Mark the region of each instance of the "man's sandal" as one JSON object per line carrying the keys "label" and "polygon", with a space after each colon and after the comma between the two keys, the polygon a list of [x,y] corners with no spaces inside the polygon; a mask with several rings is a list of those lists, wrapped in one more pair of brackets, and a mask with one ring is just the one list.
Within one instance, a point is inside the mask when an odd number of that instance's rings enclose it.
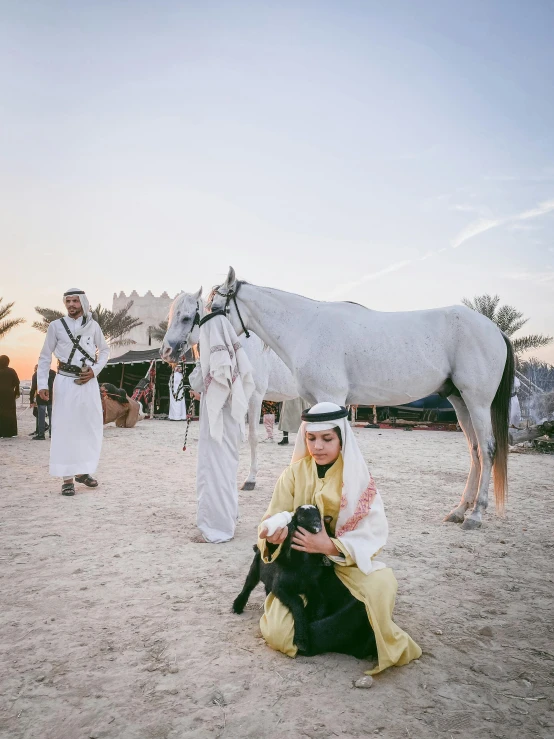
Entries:
{"label": "man's sandal", "polygon": [[98,486],[98,481],[93,478],[88,474],[84,475],[75,475],[75,481],[82,484],[86,485],[87,487],[94,488]]}
{"label": "man's sandal", "polygon": [[75,490],[74,483],[72,482],[70,483],[64,483],[62,486],[61,494],[65,496],[74,496],[75,494]]}

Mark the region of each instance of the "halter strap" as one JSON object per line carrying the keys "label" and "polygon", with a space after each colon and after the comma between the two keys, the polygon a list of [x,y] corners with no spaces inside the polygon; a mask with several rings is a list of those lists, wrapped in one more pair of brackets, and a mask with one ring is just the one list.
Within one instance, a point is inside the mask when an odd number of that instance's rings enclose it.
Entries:
{"label": "halter strap", "polygon": [[229,290],[226,294],[219,291],[219,288],[216,288],[215,292],[221,297],[226,298],[225,308],[223,309],[225,313],[229,313],[229,305],[232,299],[241,325],[241,326],[246,338],[250,338],[250,334],[243,321],[237,302],[236,298],[239,290],[242,284],[239,280],[236,284],[236,290]]}
{"label": "halter strap", "polygon": [[217,316],[221,316],[226,317],[226,311],[223,309],[219,309],[205,315],[199,322],[199,326],[202,327],[206,323]]}

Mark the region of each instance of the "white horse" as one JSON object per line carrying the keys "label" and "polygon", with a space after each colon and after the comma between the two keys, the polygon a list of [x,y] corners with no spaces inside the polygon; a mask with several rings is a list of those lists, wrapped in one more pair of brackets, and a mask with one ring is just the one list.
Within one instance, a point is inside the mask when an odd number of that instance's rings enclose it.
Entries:
{"label": "white horse", "polygon": [[488,502],[488,489],[492,469],[497,511],[503,513],[507,487],[508,417],[514,370],[514,359],[511,344],[494,323],[482,315],[462,306],[410,312],[378,312],[353,303],[316,301],[291,293],[238,281],[231,267],[225,283],[215,289],[211,309],[225,309],[238,335],[245,329],[252,330],[281,357],[293,374],[301,397],[311,402],[331,401],[340,404],[398,405],[417,400],[437,391],[448,397],[455,409],[468,443],[471,456],[471,468],[460,503],[444,520],[462,523],[465,530],[479,527]]}
{"label": "white horse", "polygon": [[[295,381],[290,371],[278,356],[256,335],[252,333],[248,339],[243,339],[242,344],[252,364],[255,389],[249,401],[248,412],[249,442],[251,453],[251,464],[249,474],[242,486],[243,490],[251,490],[255,488],[258,465],[257,459],[258,429],[262,400],[281,401],[294,399],[299,395]],[[168,362],[177,362],[187,349],[199,342],[199,322],[205,313],[205,304],[201,297],[202,287],[198,292],[194,294],[181,293],[174,301],[170,309],[168,327],[160,351],[162,358]]]}

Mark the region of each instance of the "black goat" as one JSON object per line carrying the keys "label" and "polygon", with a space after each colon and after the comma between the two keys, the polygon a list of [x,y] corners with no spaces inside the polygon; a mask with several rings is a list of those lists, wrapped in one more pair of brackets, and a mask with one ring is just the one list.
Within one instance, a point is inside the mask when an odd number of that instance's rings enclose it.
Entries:
{"label": "black goat", "polygon": [[[322,530],[321,514],[316,506],[306,505],[297,508],[288,527],[288,533],[278,558],[273,562],[267,564],[263,562],[258,547],[254,546],[255,555],[242,590],[233,603],[233,611],[238,614],[242,613],[252,591],[261,580],[264,584],[267,596],[271,591],[292,613],[295,626],[294,643],[302,654],[316,653],[311,648],[311,643],[314,639],[310,625],[314,622],[322,622],[328,637],[330,630],[325,623],[331,614],[351,604],[361,605],[365,616],[365,609],[361,602],[356,600],[336,575],[332,563],[323,554],[310,554],[291,548],[292,538],[296,529],[301,527],[314,534]],[[320,649],[316,647],[316,651],[344,651],[331,648]],[[301,594],[307,598],[307,604],[305,608]],[[350,649],[346,653],[354,653]]]}

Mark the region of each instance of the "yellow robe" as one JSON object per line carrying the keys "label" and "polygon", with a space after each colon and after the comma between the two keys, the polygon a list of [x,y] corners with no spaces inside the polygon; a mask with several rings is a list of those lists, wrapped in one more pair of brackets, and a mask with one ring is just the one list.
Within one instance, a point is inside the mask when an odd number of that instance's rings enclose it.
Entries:
{"label": "yellow robe", "polygon": [[[343,563],[335,565],[335,572],[354,597],[365,604],[369,620],[374,631],[378,653],[378,665],[366,674],[376,674],[393,665],[403,665],[421,656],[421,648],[393,622],[392,617],[398,583],[390,567],[373,571],[366,575],[361,572],[338,539],[333,538],[334,545],[345,555]],[[338,515],[342,488],[343,461],[341,456],[322,479],[318,478],[316,465],[311,457],[306,457],[288,467],[279,478],[266,516],[283,511],[293,512],[298,506],[308,504],[316,505],[322,516],[332,516],[330,528],[334,532]],[[294,632],[294,621],[291,613],[271,592],[266,599],[260,625],[263,636],[269,646],[291,657],[296,657],[297,649],[293,642]],[[258,543],[264,562],[270,562],[266,539],[259,539]],[[272,561],[279,555],[280,547],[271,556]]]}

